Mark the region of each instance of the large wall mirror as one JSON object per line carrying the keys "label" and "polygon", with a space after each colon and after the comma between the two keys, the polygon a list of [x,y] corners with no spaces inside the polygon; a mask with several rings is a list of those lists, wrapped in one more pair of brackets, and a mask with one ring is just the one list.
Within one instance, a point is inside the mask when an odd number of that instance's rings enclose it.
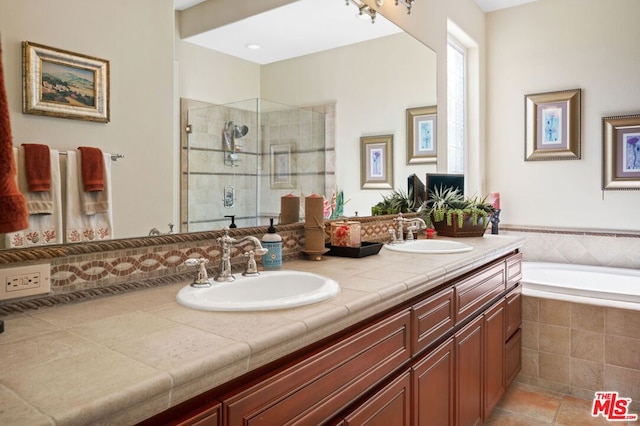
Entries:
{"label": "large wall mirror", "polygon": [[[345,206],[345,214],[352,215],[356,212],[361,216],[369,215],[372,207],[386,191],[362,189],[360,179],[360,137],[393,134],[393,188],[406,190],[407,176],[414,173],[422,177],[436,169],[435,164],[407,165],[406,109],[436,105],[436,55],[434,51],[404,32],[399,31],[366,41],[259,65],[258,81],[246,82],[243,73],[226,72],[214,73],[203,69],[197,74],[204,84],[215,75],[225,75],[223,83],[229,91],[245,92],[235,89],[249,86],[258,87],[250,96],[239,95],[234,99],[227,94],[219,97],[211,93],[201,95],[191,90],[200,83],[190,76],[191,93],[185,94],[180,86],[174,91],[176,98],[187,98],[217,105],[229,104],[254,98],[298,108],[329,106],[333,107],[335,120],[332,124],[333,141],[327,144],[326,156],[328,165],[325,188],[337,185],[349,201]],[[355,28],[376,28],[382,21],[380,15],[376,23],[358,20],[358,9],[350,3],[346,5],[344,0],[320,0],[320,9],[335,3],[337,8],[327,15],[310,13],[301,24],[320,21],[324,32],[313,37],[321,38],[335,28],[332,19],[342,19],[346,15]],[[163,233],[169,231],[165,223],[154,223],[145,228],[118,235],[123,238],[135,238],[147,236],[151,227],[155,226]],[[180,74],[198,67],[198,59],[191,56],[189,61],[181,62],[180,54],[176,53],[176,72]],[[133,211],[121,215],[140,216],[144,199],[136,205],[121,204],[123,209],[129,208]],[[166,198],[166,212],[178,211],[174,200]],[[157,156],[176,156],[179,150],[177,146],[172,152],[156,152]],[[306,189],[295,186],[290,189],[299,194]],[[282,23],[275,21],[270,24],[272,28],[279,28]],[[222,206],[225,197],[214,195]],[[296,142],[298,150],[304,150],[304,144]],[[300,0],[294,3],[314,2],[319,0]],[[176,217],[174,229],[179,230],[180,226]],[[189,39],[183,39],[179,43],[190,43]],[[276,210],[279,199],[271,210]],[[227,185],[219,185],[221,191]],[[281,192],[290,188],[278,188]]]}
{"label": "large wall mirror", "polygon": [[[380,135],[393,135],[392,189],[407,191],[407,177],[414,173],[424,179],[425,173],[435,171],[436,163],[408,164],[406,109],[436,106],[436,53],[378,14],[373,24],[369,14],[359,15],[359,10],[350,1],[346,6],[344,0],[299,0],[253,18],[185,38],[186,42],[207,46],[260,63],[259,80],[259,102],[275,102],[295,108],[317,108],[328,112],[326,125],[313,130],[313,135],[293,135],[287,126],[296,128],[296,132],[305,124],[280,122],[285,134],[281,140],[259,142],[263,166],[258,172],[261,177],[253,187],[259,189],[258,200],[269,207],[257,210],[258,218],[255,224],[265,224],[269,215],[277,215],[280,197],[288,191],[302,197],[319,190],[329,199],[335,189],[343,192],[347,203],[344,210],[346,215],[370,215],[371,209],[389,190],[363,189],[361,184],[360,137]],[[301,168],[287,191],[269,186],[269,148],[280,145],[291,145],[304,154],[317,153],[316,163],[326,163],[326,185],[310,186],[304,174],[316,173],[318,169]],[[196,212],[194,223],[184,226],[188,216],[183,215],[181,229],[203,230],[202,225],[216,227],[225,224],[224,194],[233,186],[238,200],[245,189],[224,182],[233,168],[230,164],[217,166],[213,160],[207,173],[219,174],[219,183],[208,186],[206,213]],[[311,45],[339,34],[340,45],[303,48],[294,44],[291,49],[299,52],[274,61],[265,58],[269,53],[251,53],[246,48],[252,38],[265,39],[263,49],[271,49],[280,43],[271,33],[278,33],[289,41],[302,32],[306,32],[306,43]],[[244,104],[224,93],[208,93],[207,102],[229,105]],[[218,140],[214,145],[223,146],[219,130],[229,118],[220,114],[210,114],[217,122],[212,127]],[[255,203],[245,211],[235,208],[225,210],[241,218],[250,218],[256,213]],[[194,196],[185,197],[187,190],[191,194],[204,193],[193,184],[183,188],[183,208],[187,197],[193,203]],[[242,93],[248,82],[240,79],[224,82]],[[323,153],[314,137],[323,129],[326,149]],[[265,129],[266,138],[273,136],[273,128],[267,122],[263,128],[253,129],[254,135]],[[266,27],[268,33],[253,34],[256,27]],[[195,102],[191,116],[203,112]],[[307,12],[287,15],[287,9]],[[201,174],[191,179],[195,183],[204,179]],[[189,74],[189,64],[182,64],[181,69]],[[289,114],[298,120],[299,110]],[[201,173],[202,162],[196,170]],[[222,160],[221,153],[214,160]],[[238,65],[238,75],[243,70]]]}

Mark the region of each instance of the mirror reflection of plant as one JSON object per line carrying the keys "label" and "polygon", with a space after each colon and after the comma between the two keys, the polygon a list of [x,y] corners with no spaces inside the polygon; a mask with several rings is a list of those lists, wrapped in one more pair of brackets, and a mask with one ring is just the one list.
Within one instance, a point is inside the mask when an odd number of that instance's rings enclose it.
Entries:
{"label": "mirror reflection of plant", "polygon": [[465,216],[470,216],[474,227],[478,222],[478,218],[482,217],[485,222],[488,217],[495,212],[495,208],[483,198],[477,196],[471,197],[464,197],[457,188],[439,186],[439,188],[435,188],[428,200],[423,206],[426,211],[427,221],[427,225],[431,226],[431,221],[440,222],[446,219],[447,226],[451,226],[455,213],[459,228],[462,228]]}
{"label": "mirror reflection of plant", "polygon": [[401,190],[394,190],[388,195],[382,195],[383,200],[372,207],[372,215],[377,215],[392,214],[413,212],[417,210],[411,193],[408,194]]}

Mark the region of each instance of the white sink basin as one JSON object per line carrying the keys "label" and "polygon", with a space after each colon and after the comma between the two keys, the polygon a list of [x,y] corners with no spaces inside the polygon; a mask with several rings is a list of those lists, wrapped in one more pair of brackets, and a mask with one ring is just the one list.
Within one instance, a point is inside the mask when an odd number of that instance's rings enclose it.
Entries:
{"label": "white sink basin", "polygon": [[385,244],[384,248],[393,251],[412,253],[437,254],[443,254],[467,252],[472,250],[473,246],[463,243],[455,241],[436,239],[427,239],[423,240],[408,241],[398,244]]}
{"label": "white sink basin", "polygon": [[235,281],[220,283],[212,281],[212,286],[207,288],[195,288],[188,285],[179,291],[176,298],[178,303],[189,308],[212,311],[248,311],[271,310],[295,307],[314,303],[331,298],[339,293],[340,287],[336,281],[316,274],[296,271],[261,271],[258,277],[247,277],[237,274]]}

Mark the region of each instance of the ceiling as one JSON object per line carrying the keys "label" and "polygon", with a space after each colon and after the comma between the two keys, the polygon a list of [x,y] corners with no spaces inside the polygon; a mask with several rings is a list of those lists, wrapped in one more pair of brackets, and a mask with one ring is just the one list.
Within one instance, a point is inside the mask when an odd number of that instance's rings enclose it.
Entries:
{"label": "ceiling", "polygon": [[[351,4],[347,6],[344,0],[300,0],[293,3],[184,39],[189,42],[214,50],[260,64],[265,64],[339,47],[393,34],[403,31],[378,14],[374,25],[369,18],[358,19],[358,8]],[[486,12],[518,5],[538,0],[473,0]],[[183,10],[207,0],[174,0],[174,10]],[[258,44],[261,49],[251,49],[246,46]],[[326,31],[329,21],[331,31]],[[272,22],[280,22],[276,27]]]}

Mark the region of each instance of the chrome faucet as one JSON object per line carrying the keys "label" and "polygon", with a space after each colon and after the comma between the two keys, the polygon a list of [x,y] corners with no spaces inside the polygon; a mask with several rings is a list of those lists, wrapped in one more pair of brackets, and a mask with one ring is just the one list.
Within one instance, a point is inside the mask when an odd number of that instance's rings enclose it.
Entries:
{"label": "chrome faucet", "polygon": [[253,236],[246,236],[240,239],[233,238],[228,235],[229,231],[229,228],[224,228],[224,235],[217,238],[217,241],[221,247],[222,251],[221,253],[220,270],[219,274],[215,277],[215,281],[220,282],[231,282],[235,280],[235,278],[231,272],[231,252],[233,245],[240,243],[247,240],[253,243],[254,249],[248,251],[246,257],[248,257],[247,267],[244,275],[250,275],[248,276],[258,275],[257,266],[255,259],[256,254],[261,255],[265,254],[269,251],[261,246],[260,240]]}
{"label": "chrome faucet", "polygon": [[423,219],[419,218],[404,218],[401,212],[394,220],[396,223],[396,229],[390,229],[389,232],[392,237],[391,244],[397,244],[404,243],[404,237],[403,235],[405,224],[407,224],[408,235],[406,240],[410,241],[414,240],[413,231],[426,228],[426,224]]}

